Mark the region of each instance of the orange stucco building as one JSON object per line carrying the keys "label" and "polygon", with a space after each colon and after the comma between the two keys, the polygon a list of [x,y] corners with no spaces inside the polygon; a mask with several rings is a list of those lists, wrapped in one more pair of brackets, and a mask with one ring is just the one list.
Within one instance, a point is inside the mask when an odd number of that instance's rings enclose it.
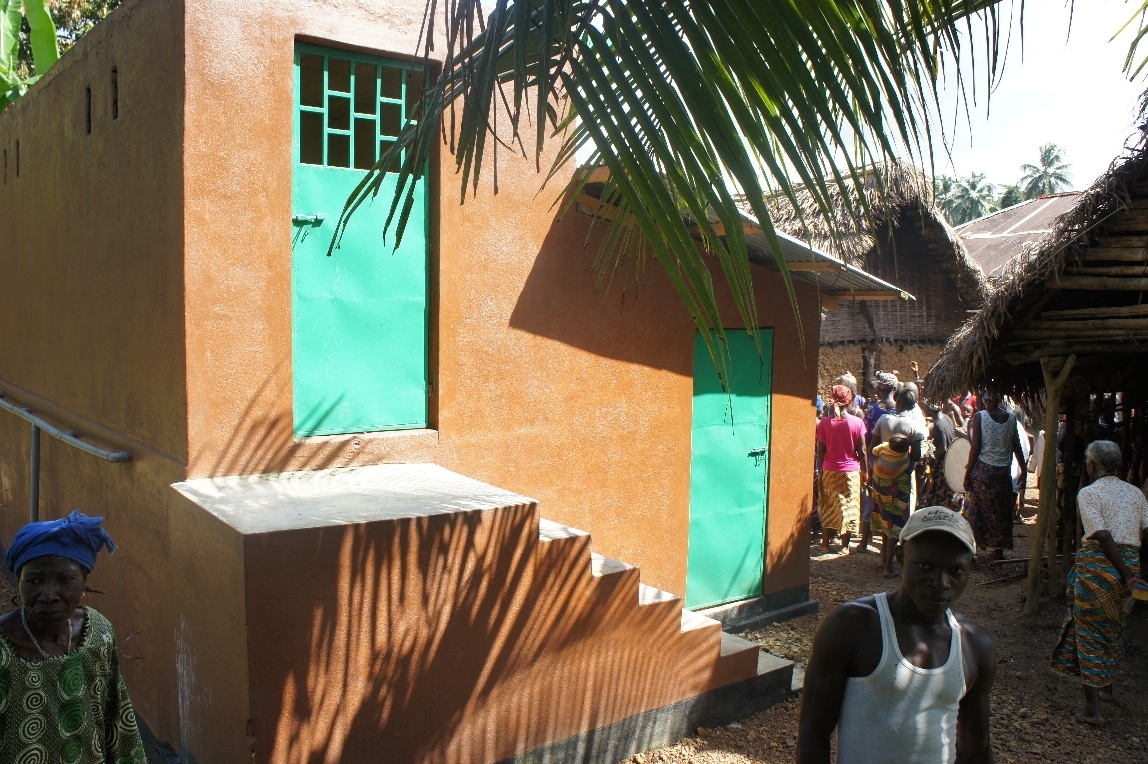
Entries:
{"label": "orange stucco building", "polygon": [[[682,735],[689,726],[767,704],[789,692],[789,668],[682,607],[690,575],[691,503],[698,508],[693,439],[698,375],[706,373],[694,326],[663,273],[655,266],[634,299],[596,291],[589,267],[597,242],[584,246],[589,218],[574,211],[561,217],[530,162],[501,158],[498,195],[487,186],[461,206],[450,156],[436,157],[425,180],[425,419],[419,426],[322,435],[300,434],[299,390],[298,177],[304,105],[298,87],[301,50],[329,51],[329,91],[342,61],[375,68],[382,89],[388,60],[409,73],[423,11],[422,0],[269,0],[128,0],[63,57],[25,97],[1,114],[0,393],[6,401],[106,449],[130,451],[131,462],[113,465],[49,437],[40,445],[40,516],[59,517],[75,506],[104,517],[121,550],[94,572],[95,605],[113,620],[123,646],[124,670],[137,711],[155,736],[189,762],[428,761],[609,760]],[[767,447],[754,457],[766,479],[756,590],[710,614],[727,621],[808,607],[808,532],[820,300],[815,284],[795,282],[806,346],[802,347],[780,275],[761,266],[754,274],[761,327],[769,327]],[[7,542],[27,518],[31,492],[28,421],[0,410],[0,541]],[[340,134],[331,127],[324,162],[338,162]],[[738,325],[730,299],[723,295],[730,328]]]}

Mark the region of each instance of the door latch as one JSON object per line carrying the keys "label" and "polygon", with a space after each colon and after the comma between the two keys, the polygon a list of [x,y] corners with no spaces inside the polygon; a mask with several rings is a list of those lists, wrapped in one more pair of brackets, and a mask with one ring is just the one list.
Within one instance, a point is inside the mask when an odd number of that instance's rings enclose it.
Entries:
{"label": "door latch", "polygon": [[768,451],[768,447],[759,447],[761,448],[756,448],[750,451],[747,455],[751,457],[758,457],[766,455]]}
{"label": "door latch", "polygon": [[295,214],[292,219],[292,224],[299,226],[307,226],[318,227],[322,225],[326,216],[323,214],[315,214],[311,215],[305,214]]}

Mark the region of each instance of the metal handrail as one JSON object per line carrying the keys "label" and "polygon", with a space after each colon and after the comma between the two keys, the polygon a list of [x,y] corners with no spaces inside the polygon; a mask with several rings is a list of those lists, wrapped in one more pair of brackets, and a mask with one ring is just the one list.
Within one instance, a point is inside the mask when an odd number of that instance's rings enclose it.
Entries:
{"label": "metal handrail", "polygon": [[27,407],[20,407],[4,399],[4,392],[0,391],[0,407],[24,419],[44,432],[74,447],[112,463],[124,463],[132,461],[132,455],[130,451],[113,451],[95,446],[82,440],[72,431],[64,431],[32,413],[31,409]]}
{"label": "metal handrail", "polygon": [[33,413],[31,408],[18,406],[4,399],[5,392],[0,391],[0,407],[22,418],[31,424],[31,431],[29,517],[31,522],[37,522],[39,517],[40,436],[42,431],[78,449],[112,463],[126,463],[132,460],[131,451],[112,451],[95,446],[80,439],[75,432],[61,430]]}

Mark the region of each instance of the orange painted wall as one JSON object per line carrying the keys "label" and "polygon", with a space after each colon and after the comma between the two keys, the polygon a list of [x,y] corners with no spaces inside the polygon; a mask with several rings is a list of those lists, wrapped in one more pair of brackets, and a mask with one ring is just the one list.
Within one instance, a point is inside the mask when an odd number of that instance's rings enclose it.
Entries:
{"label": "orange painted wall", "polygon": [[[89,582],[105,594],[89,594],[89,602],[111,618],[121,643],[123,669],[137,710],[164,740],[194,742],[204,761],[222,761],[219,745],[242,751],[247,719],[242,564],[238,537],[179,497],[167,486],[186,477],[187,444],[183,291],[183,11],[181,3],[129,0],[67,53],[26,96],[0,114],[0,150],[7,152],[7,171],[0,184],[0,391],[62,428],[74,430],[104,447],[132,451],[130,464],[110,464],[44,436],[41,449],[41,518],[61,517],[74,507],[102,516],[121,550],[101,559]],[[7,543],[28,517],[30,425],[0,410],[0,539]],[[118,118],[112,119],[112,68],[117,72]],[[87,131],[85,88],[91,88],[91,135]],[[16,174],[16,144],[20,152],[20,174]]]}
{"label": "orange painted wall", "polygon": [[[247,746],[247,590],[275,583],[263,573],[252,582],[242,538],[167,488],[188,477],[394,461],[428,461],[538,499],[542,515],[592,532],[595,550],[641,566],[643,582],[679,593],[685,589],[694,326],[655,263],[636,294],[596,293],[589,271],[596,244],[582,247],[588,220],[574,212],[558,222],[531,163],[501,158],[498,196],[486,185],[460,209],[451,157],[442,157],[433,180],[443,193],[436,215],[437,394],[434,431],[291,440],[290,224],[292,47],[296,39],[394,55],[413,52],[423,8],[421,0],[267,0],[129,0],[74,48],[28,96],[0,116],[0,148],[9,150],[8,177],[0,195],[0,387],[57,422],[134,453],[131,465],[110,465],[45,438],[42,516],[59,517],[74,506],[105,515],[122,552],[101,562],[92,583],[109,593],[95,603],[130,641],[124,668],[139,711],[162,739],[191,748],[201,762],[224,762]],[[804,532],[809,518],[818,305],[812,289],[797,289],[808,343],[803,356],[779,277],[760,270],[756,278],[760,325],[776,327],[767,593],[805,586],[809,576]],[[23,521],[27,499],[27,424],[0,411],[0,538],[8,540]],[[109,108],[111,66],[118,68],[120,115],[113,122]],[[93,88],[93,135],[85,134],[84,87]],[[15,142],[20,141],[21,175],[15,178]],[[737,319],[724,296],[729,327]]]}
{"label": "orange painted wall", "polygon": [[[0,300],[10,318],[0,323],[0,382],[19,386],[139,441],[179,461],[186,461],[185,370],[180,346],[183,333],[183,200],[180,188],[182,123],[181,14],[177,4],[135,2],[93,32],[85,44],[67,53],[25,97],[0,114],[0,148],[6,155],[6,169],[0,165],[0,220],[4,237],[0,254]],[[112,68],[118,71],[119,118],[112,119]],[[91,88],[91,135],[86,133],[85,88]]]}
{"label": "orange painted wall", "polygon": [[[576,212],[557,222],[552,204],[561,184],[539,194],[541,179],[529,161],[502,156],[497,196],[486,181],[478,195],[460,207],[452,157],[442,156],[436,177],[442,200],[437,213],[437,372],[436,431],[297,440],[291,439],[290,212],[293,42],[297,39],[396,56],[414,52],[423,5],[412,0],[365,4],[351,2],[315,4],[290,0],[261,4],[188,2],[186,145],[189,470],[191,477],[392,461],[431,460],[465,474],[537,498],[544,516],[593,532],[598,550],[640,565],[646,582],[673,591],[684,591],[688,511],[693,325],[658,265],[650,265],[646,283],[623,303],[620,291],[597,293],[589,271],[596,244],[583,247],[589,220]],[[806,584],[805,547],[795,541],[809,505],[818,308],[812,288],[798,288],[807,344],[804,357],[796,341],[795,322],[778,275],[757,272],[760,325],[777,327],[768,592]],[[231,18],[224,35],[212,18]],[[728,309],[728,327],[739,323]]]}

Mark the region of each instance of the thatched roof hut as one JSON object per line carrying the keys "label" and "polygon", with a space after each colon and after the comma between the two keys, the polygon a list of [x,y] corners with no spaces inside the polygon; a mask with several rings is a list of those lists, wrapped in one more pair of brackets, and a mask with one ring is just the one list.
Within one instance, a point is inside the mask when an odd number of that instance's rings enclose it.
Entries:
{"label": "thatched roof hut", "polygon": [[[1081,444],[1099,437],[1119,442],[1123,456],[1120,476],[1139,486],[1148,474],[1148,376],[1143,373],[1148,345],[1148,305],[1143,299],[1148,287],[1148,152],[1143,141],[1121,157],[1057,219],[1048,234],[1013,258],[994,282],[994,290],[982,309],[953,336],[926,378],[926,393],[945,398],[990,381],[1035,410],[1044,409],[1044,432],[1057,433],[1063,412],[1066,436],[1060,441],[1060,459],[1066,478],[1061,503],[1065,533],[1058,543],[1058,523],[1051,521],[1057,501],[1056,450],[1046,447],[1041,470],[1040,499],[1028,574],[1026,612],[1034,613],[1038,603],[1039,565],[1046,535],[1048,549],[1061,548],[1070,556],[1081,534],[1075,507],[1076,490],[1083,482]],[[1049,594],[1063,592],[1071,556],[1060,566],[1054,553],[1047,556]]]}
{"label": "thatched roof hut", "polygon": [[1040,359],[1077,356],[1075,380],[1097,391],[1120,389],[1135,381],[1135,368],[1143,363],[1142,353],[1148,353],[1148,304],[1141,304],[1148,285],[1148,152],[1142,143],[1119,159],[1057,219],[1050,232],[1011,261],[994,281],[996,287],[982,309],[955,333],[927,377],[931,394],[950,396],[991,379],[1020,393],[1044,388]]}
{"label": "thatched roof hut", "polygon": [[812,192],[799,187],[796,206],[780,194],[768,200],[773,221],[778,230],[853,264],[915,296],[916,301],[838,301],[837,310],[823,314],[820,336],[823,383],[847,369],[867,379],[875,368],[898,369],[907,373],[909,361],[918,361],[926,369],[938,356],[945,341],[968,317],[970,311],[979,308],[988,294],[987,282],[981,270],[935,204],[930,180],[920,170],[907,163],[895,162],[871,169],[864,181],[864,198],[851,189],[831,185],[827,191],[840,236],[833,236]]}
{"label": "thatched roof hut", "polygon": [[833,184],[828,190],[841,236],[834,238],[809,189],[798,189],[796,207],[779,195],[770,200],[772,219],[778,229],[895,284],[916,296],[916,302],[856,303],[827,316],[822,326],[821,342],[864,341],[941,342],[967,318],[967,311],[979,308],[987,295],[987,283],[979,266],[969,256],[959,237],[935,205],[930,181],[920,170],[906,163],[893,162],[870,171],[865,178],[865,199]]}

